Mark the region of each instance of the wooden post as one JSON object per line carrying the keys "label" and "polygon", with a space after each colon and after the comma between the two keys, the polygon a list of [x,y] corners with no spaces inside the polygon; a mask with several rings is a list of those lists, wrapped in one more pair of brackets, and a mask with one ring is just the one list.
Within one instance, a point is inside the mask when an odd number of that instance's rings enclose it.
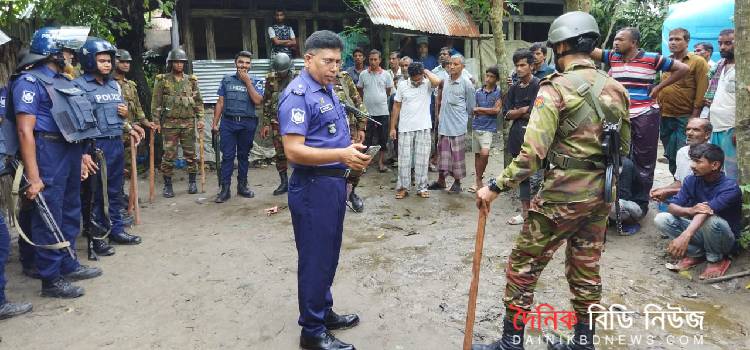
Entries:
{"label": "wooden post", "polygon": [[301,17],[298,21],[298,32],[296,36],[299,49],[300,56],[303,56],[305,51],[304,47],[304,43],[307,37],[306,19]]}
{"label": "wooden post", "polygon": [[180,23],[181,35],[185,50],[188,57],[191,61],[195,59],[195,53],[192,24],[190,1],[181,1],[181,6],[182,10],[179,19]]}
{"label": "wooden post", "polygon": [[240,18],[241,24],[243,50],[250,50],[253,54],[257,55],[257,53],[252,50],[251,36],[250,29],[250,19],[247,17]]}
{"label": "wooden post", "polygon": [[210,60],[216,60],[216,50],[214,30],[214,19],[211,17],[205,17],[206,35],[206,40],[207,58]]}
{"label": "wooden post", "polygon": [[259,48],[258,37],[257,22],[255,18],[251,18],[253,19],[250,19],[250,33],[251,47],[251,51],[255,56],[256,58],[259,57]]}
{"label": "wooden post", "polygon": [[267,29],[271,26],[273,22],[272,21],[269,17],[264,17],[263,22],[264,20],[264,27],[262,33],[264,39],[266,43],[266,57],[270,58],[272,53],[272,51],[271,47],[272,43],[269,37],[268,38]]}
{"label": "wooden post", "polygon": [[319,11],[319,0],[313,0],[312,2],[313,22],[313,32],[318,31],[318,24],[317,15]]}

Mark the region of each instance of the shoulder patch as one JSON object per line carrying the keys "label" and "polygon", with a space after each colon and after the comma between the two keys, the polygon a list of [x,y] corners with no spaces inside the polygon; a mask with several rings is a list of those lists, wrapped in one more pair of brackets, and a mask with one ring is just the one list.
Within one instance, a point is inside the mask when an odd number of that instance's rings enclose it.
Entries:
{"label": "shoulder patch", "polygon": [[24,103],[29,104],[33,103],[34,101],[35,92],[34,92],[27,90],[23,90],[21,98]]}
{"label": "shoulder patch", "polygon": [[534,106],[536,109],[543,108],[544,106],[544,98],[542,95],[538,95],[535,100],[534,102]]}
{"label": "shoulder patch", "polygon": [[294,108],[292,109],[291,110],[291,121],[295,124],[300,124],[304,123],[305,120],[305,116],[306,112],[302,109],[298,108]]}

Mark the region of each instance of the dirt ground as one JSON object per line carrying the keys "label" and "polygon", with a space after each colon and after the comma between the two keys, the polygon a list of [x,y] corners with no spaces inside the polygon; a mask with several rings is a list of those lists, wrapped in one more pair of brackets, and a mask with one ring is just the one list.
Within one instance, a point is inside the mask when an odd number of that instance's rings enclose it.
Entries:
{"label": "dirt ground", "polygon": [[[9,300],[34,302],[34,312],[0,323],[0,349],[297,349],[299,329],[297,324],[296,253],[288,208],[269,218],[263,208],[286,204],[286,197],[270,195],[278,182],[274,168],[252,169],[250,182],[257,197],[253,199],[233,198],[221,206],[211,202],[216,190],[216,173],[209,173],[206,194],[187,195],[186,176],[176,180],[177,197],[169,200],[158,196],[153,204],[147,204],[147,180],[140,180],[143,224],[131,230],[145,238],[141,246],[118,246],[116,255],[93,263],[104,270],[103,277],[79,283],[86,288],[86,295],[73,301],[39,298],[40,282],[21,275],[15,247],[7,267]],[[372,171],[364,176],[360,190],[366,204],[365,213],[347,213],[341,257],[334,288],[335,309],[341,312],[358,312],[363,322],[356,328],[335,333],[344,340],[355,344],[358,349],[459,349],[462,341],[477,218],[472,193],[456,195],[434,192],[429,200],[412,195],[401,201],[393,200],[394,173],[382,174]],[[640,234],[627,238],[610,233],[602,263],[604,304],[619,303],[631,310],[642,310],[646,304],[679,305],[691,311],[705,311],[704,329],[644,330],[642,312],[635,315],[635,326],[598,333],[603,336],[653,335],[653,342],[637,344],[627,340],[597,346],[601,349],[750,349],[747,278],[711,285],[698,283],[696,269],[693,281],[664,269],[666,240],[660,238],[652,223],[655,209],[650,211]],[[517,213],[519,202],[506,195],[497,201],[488,220],[474,340],[486,342],[499,338],[505,263],[520,226],[507,226],[504,221]],[[536,302],[550,304],[560,310],[571,310],[563,266],[564,252],[558,252],[543,274],[537,288]],[[489,175],[498,174],[502,156],[493,153]],[[670,179],[665,165],[659,163],[657,183],[663,184]],[[733,265],[729,273],[750,267],[746,254]],[[526,349],[545,349],[533,339]],[[467,157],[468,174],[473,174],[473,157]],[[694,344],[693,339],[702,334],[703,344]],[[78,252],[85,260],[85,252],[80,244]]]}

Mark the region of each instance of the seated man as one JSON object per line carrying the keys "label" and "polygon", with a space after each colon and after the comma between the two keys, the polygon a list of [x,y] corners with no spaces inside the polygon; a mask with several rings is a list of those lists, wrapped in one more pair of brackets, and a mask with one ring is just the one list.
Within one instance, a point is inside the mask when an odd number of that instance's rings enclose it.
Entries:
{"label": "seated man", "polygon": [[738,248],[737,241],[740,234],[741,208],[741,192],[734,179],[727,178],[722,171],[724,156],[723,152],[718,146],[710,144],[701,144],[690,147],[691,168],[694,174],[686,177],[679,192],[671,201],[667,213],[659,213],[654,220],[657,227],[661,232],[673,238],[666,250],[674,257],[681,258],[674,270],[687,270],[707,260],[708,264],[699,279],[708,279],[723,276],[731,264],[729,255]]}
{"label": "seated man", "polygon": [[686,126],[687,145],[679,149],[676,155],[676,163],[677,167],[674,176],[675,181],[671,184],[667,186],[659,188],[655,188],[650,191],[650,196],[653,201],[666,202],[673,196],[679,192],[682,183],[687,176],[692,174],[690,167],[690,163],[689,150],[691,145],[708,143],[711,137],[713,129],[712,125],[708,119],[696,118],[691,118],[688,122]]}
{"label": "seated man", "polygon": [[[617,188],[620,211],[620,219],[622,223],[623,232],[620,234],[628,236],[637,233],[640,229],[639,221],[645,216],[648,210],[648,199],[646,197],[632,160],[626,157],[621,157],[621,164],[620,175]],[[609,215],[610,222],[615,223],[616,218],[615,205],[612,205]]]}

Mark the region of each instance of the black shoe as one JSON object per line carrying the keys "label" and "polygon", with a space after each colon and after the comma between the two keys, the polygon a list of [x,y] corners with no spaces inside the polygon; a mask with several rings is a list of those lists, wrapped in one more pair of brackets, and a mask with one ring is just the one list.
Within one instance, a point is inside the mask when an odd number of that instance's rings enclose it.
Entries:
{"label": "black shoe", "polygon": [[566,341],[555,336],[549,337],[545,337],[549,350],[594,350],[593,337],[595,332],[593,327],[591,327],[587,324],[579,321],[575,326],[574,331],[574,335],[571,341]]}
{"label": "black shoe", "polygon": [[35,267],[23,267],[22,272],[24,275],[30,278],[35,279],[41,279],[41,277],[37,268]]}
{"label": "black shoe", "polygon": [[354,192],[353,188],[352,191],[349,196],[349,201],[351,202],[351,206],[353,211],[359,213],[363,211],[364,207],[364,203],[362,199]]}
{"label": "black shoe", "polygon": [[444,190],[446,189],[446,185],[444,184],[440,184],[440,183],[436,181],[429,185],[427,189],[430,190]]}
{"label": "black shoe", "polygon": [[69,281],[63,278],[59,278],[54,281],[43,281],[42,285],[41,296],[46,297],[63,298],[67,299],[72,298],[76,298],[84,295],[84,290],[82,287],[71,284]]}
{"label": "black shoe", "polygon": [[280,195],[286,193],[288,190],[288,177],[286,171],[282,171],[284,172],[279,172],[280,181],[280,185],[273,191],[273,195]]}
{"label": "black shoe", "polygon": [[0,319],[5,319],[13,317],[27,313],[31,311],[33,307],[31,303],[14,303],[6,302],[0,306]]}
{"label": "black shoe", "polygon": [[110,256],[115,254],[115,250],[114,247],[110,246],[104,239],[93,239],[92,241],[93,249],[97,256]]}
{"label": "black shoe", "polygon": [[460,183],[456,182],[454,182],[450,188],[448,193],[457,194],[462,192],[462,189]]}
{"label": "black shoe", "polygon": [[96,267],[91,267],[84,265],[80,265],[77,269],[67,274],[63,275],[64,278],[69,281],[77,281],[82,280],[89,279],[101,276],[103,272],[100,268]]}
{"label": "black shoe", "polygon": [[132,235],[124,231],[119,233],[111,233],[109,237],[110,238],[110,242],[123,245],[136,245],[141,243],[141,236]]}
{"label": "black shoe", "polygon": [[188,193],[191,194],[196,194],[198,191],[196,180],[196,174],[192,173],[194,174],[189,174],[189,178]]}
{"label": "black shoe", "polygon": [[477,344],[472,344],[472,350],[524,350],[524,329],[518,330],[513,326],[513,321],[506,318],[503,319],[503,334],[500,340],[489,345]]}
{"label": "black shoe", "polygon": [[304,336],[304,335],[300,337],[300,347],[304,349],[313,350],[356,350],[354,346],[350,344],[345,343],[339,340],[329,332],[327,331],[315,337]]}
{"label": "black shoe", "polygon": [[237,194],[245,198],[253,198],[254,196],[254,192],[248,189],[247,180],[238,180],[237,189]]}
{"label": "black shoe", "polygon": [[175,196],[174,193],[172,186],[172,178],[170,177],[164,176],[164,182],[163,197],[168,198],[172,198]]}
{"label": "black shoe", "polygon": [[355,314],[339,315],[332,310],[329,310],[324,319],[325,327],[329,330],[333,330],[346,329],[354,327],[359,324],[359,317]]}
{"label": "black shoe", "polygon": [[230,185],[228,184],[221,184],[220,192],[218,193],[214,202],[217,203],[223,203],[229,200],[231,197]]}

